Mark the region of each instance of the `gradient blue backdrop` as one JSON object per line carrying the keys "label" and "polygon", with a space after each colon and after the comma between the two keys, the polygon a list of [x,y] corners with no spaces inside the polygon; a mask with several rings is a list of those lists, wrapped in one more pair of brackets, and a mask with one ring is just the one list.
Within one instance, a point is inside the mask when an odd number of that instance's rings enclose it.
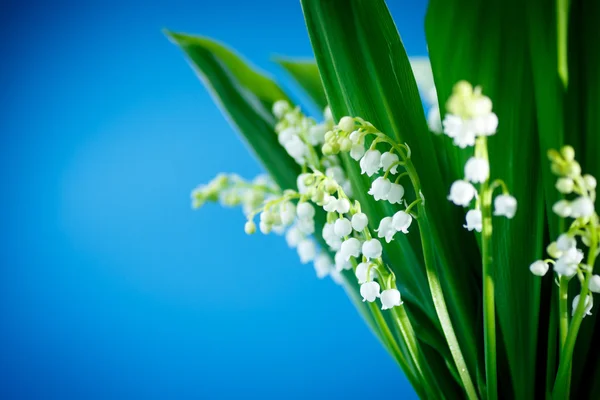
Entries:
{"label": "gradient blue backdrop", "polygon": [[[241,211],[209,206],[196,213],[189,208],[189,190],[221,171],[237,171],[250,178],[262,170],[230,128],[175,46],[162,37],[161,27],[213,36],[229,44],[289,86],[289,79],[268,60],[272,53],[310,57],[311,51],[298,1],[268,0],[171,1],[67,1],[39,2],[4,0],[0,2],[0,119],[2,191],[1,201],[0,358],[0,399],[114,399],[345,398],[415,398],[406,380],[362,322],[341,289],[328,280],[318,281],[311,266],[303,266],[278,236],[244,236]],[[424,55],[423,21],[426,4],[391,0],[390,5],[410,55]]]}

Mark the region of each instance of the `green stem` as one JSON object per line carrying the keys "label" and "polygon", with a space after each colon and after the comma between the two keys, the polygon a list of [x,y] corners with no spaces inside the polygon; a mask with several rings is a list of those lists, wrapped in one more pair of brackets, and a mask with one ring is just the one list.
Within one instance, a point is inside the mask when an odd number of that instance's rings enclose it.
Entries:
{"label": "green stem", "polygon": [[564,348],[566,343],[569,329],[568,297],[568,279],[561,275],[559,285],[559,318],[560,346],[559,348],[561,352]]}
{"label": "green stem", "polygon": [[556,353],[557,331],[557,313],[558,301],[556,288],[552,287],[551,290],[551,301],[549,323],[547,347],[546,379],[546,385],[545,396],[546,400],[551,400],[552,385],[556,370]]}
{"label": "green stem", "polygon": [[569,4],[569,0],[556,0],[557,31],[557,67],[559,76],[565,88],[568,86],[568,56],[567,52],[568,36],[568,24]]}
{"label": "green stem", "polygon": [[582,284],[580,295],[580,300],[571,321],[564,347],[561,352],[559,367],[553,393],[553,398],[558,399],[567,398],[570,392],[570,378],[572,357],[578,333],[580,327],[584,316],[586,299],[589,292],[589,282],[592,275],[592,271],[596,260],[598,247],[597,215],[593,215],[590,229],[590,246],[588,254],[587,264],[590,268],[586,268],[585,278]]}

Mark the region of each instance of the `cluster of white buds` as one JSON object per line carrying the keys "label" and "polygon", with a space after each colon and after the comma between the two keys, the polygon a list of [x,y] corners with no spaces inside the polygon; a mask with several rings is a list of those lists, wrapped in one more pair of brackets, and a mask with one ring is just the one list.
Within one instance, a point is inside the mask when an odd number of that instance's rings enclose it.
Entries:
{"label": "cluster of white buds", "polygon": [[[464,227],[470,231],[482,232],[484,222],[483,218],[482,209],[485,205],[482,198],[488,196],[490,200],[493,192],[498,186],[502,187],[503,193],[494,199],[494,215],[512,219],[517,211],[517,200],[509,194],[506,186],[502,180],[496,180],[490,185],[488,184],[490,177],[490,167],[487,154],[487,137],[496,133],[498,122],[496,114],[492,112],[492,102],[488,97],[483,95],[479,86],[474,88],[468,82],[460,81],[454,86],[452,94],[446,104],[448,112],[444,120],[444,133],[454,139],[454,144],[461,148],[469,146],[475,146],[474,155],[467,160],[464,169],[464,179],[455,181],[451,186],[448,199],[456,205],[464,207],[469,207],[475,198],[475,208],[468,211],[466,215],[466,223]],[[473,185],[479,185],[479,190]]]}
{"label": "cluster of white buds", "polygon": [[[556,189],[565,196],[573,196],[571,200],[563,199],[554,204],[552,209],[559,217],[573,219],[567,231],[563,233],[546,248],[550,258],[545,260],[537,260],[530,265],[530,270],[534,275],[543,276],[547,273],[551,263],[555,272],[559,278],[570,280],[577,275],[582,286],[587,283],[589,291],[600,294],[600,275],[593,275],[594,262],[599,253],[598,242],[600,235],[598,219],[594,204],[596,197],[596,179],[590,175],[582,175],[581,167],[575,159],[575,150],[570,146],[565,146],[560,151],[550,150],[548,154],[551,164],[551,170],[557,176]],[[589,315],[593,304],[592,296],[586,293],[584,316]],[[579,304],[580,294],[573,299],[573,314]],[[588,247],[588,258],[584,264],[584,247]]]}
{"label": "cluster of white buds", "polygon": [[[388,137],[379,131],[371,124],[361,119],[344,116],[334,128],[325,135],[326,142],[322,148],[323,154],[343,152],[349,152],[351,157],[359,162],[362,174],[372,177],[381,172],[384,173],[374,179],[368,192],[376,201],[386,201],[392,204],[406,204],[404,197],[405,189],[399,182],[402,177],[407,176],[407,172],[399,173],[399,168],[404,168],[406,161],[410,156],[410,150],[406,144],[399,145],[395,143]],[[410,205],[392,216],[383,218],[379,223],[379,227],[376,231],[379,238],[384,238],[389,243],[397,232],[408,233],[413,217],[410,213],[411,208],[422,199],[418,199]],[[366,146],[366,139],[369,135],[374,137],[367,150]],[[379,146],[388,147],[388,151],[381,152]],[[392,181],[390,177],[396,178]]]}
{"label": "cluster of white buds", "polygon": [[199,208],[207,202],[218,202],[225,206],[233,207],[241,205],[245,215],[247,215],[262,204],[265,200],[275,196],[280,195],[281,191],[277,185],[266,175],[260,175],[251,181],[248,181],[235,174],[219,174],[207,184],[198,185],[191,193],[192,207],[195,209]]}
{"label": "cluster of white buds", "polygon": [[325,119],[323,123],[317,124],[314,119],[307,117],[301,112],[299,107],[293,107],[285,100],[279,100],[273,104],[273,113],[278,120],[275,129],[278,136],[278,141],[286,150],[289,155],[300,165],[308,165],[315,166],[319,157],[315,151],[315,146],[319,146],[324,143],[325,132],[332,123],[330,116],[332,116],[328,108],[324,111]]}
{"label": "cluster of white buds", "polygon": [[492,103],[489,97],[482,95],[480,86],[473,88],[471,84],[465,81],[461,81],[454,85],[452,94],[446,104],[447,113],[443,122],[443,130],[445,134],[453,139],[455,144],[461,148],[465,148],[469,146],[474,146],[477,137],[495,135],[498,124],[498,118],[492,110]]}

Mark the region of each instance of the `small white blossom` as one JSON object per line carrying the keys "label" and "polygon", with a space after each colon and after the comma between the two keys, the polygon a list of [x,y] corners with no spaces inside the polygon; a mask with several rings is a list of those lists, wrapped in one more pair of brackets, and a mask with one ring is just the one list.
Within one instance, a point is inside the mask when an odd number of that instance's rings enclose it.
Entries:
{"label": "small white blossom", "polygon": [[354,129],[355,123],[353,118],[348,116],[343,116],[340,120],[338,124],[338,127],[342,130],[346,132],[350,132],[354,131]]}
{"label": "small white blossom", "polygon": [[430,130],[432,132],[435,134],[442,134],[443,130],[440,112],[439,105],[435,104],[428,110],[427,117],[427,123]]}
{"label": "small white blossom", "polygon": [[600,276],[598,275],[594,275],[590,278],[589,285],[589,290],[595,293],[600,293]]}
{"label": "small white blossom", "polygon": [[334,230],[335,234],[339,237],[344,237],[349,235],[352,231],[352,226],[351,222],[347,219],[345,218],[341,218],[337,220],[336,220],[334,224]]}
{"label": "small white blossom", "polygon": [[294,204],[290,202],[286,202],[281,205],[279,210],[281,219],[283,225],[287,226],[291,224],[294,220],[296,215],[296,208]]}
{"label": "small white blossom", "polygon": [[572,210],[570,202],[566,200],[560,200],[554,204],[552,208],[553,212],[559,216],[563,218],[569,217],[571,214]]}
{"label": "small white blossom", "polygon": [[377,282],[371,281],[373,282],[367,282],[362,284],[360,288],[360,293],[363,298],[363,302],[367,301],[370,302],[374,302],[380,295],[380,287]]}
{"label": "small white blossom", "polygon": [[360,131],[356,130],[349,135],[349,139],[350,139],[353,145],[362,144],[364,144],[364,136]]}
{"label": "small white blossom", "polygon": [[597,182],[594,176],[587,174],[583,176],[585,187],[588,190],[595,190],[597,186]]}
{"label": "small white blossom", "polygon": [[390,243],[397,231],[394,227],[393,222],[393,217],[386,217],[381,220],[378,229],[376,230],[379,238],[385,238],[386,242]]}
{"label": "small white blossom", "polygon": [[355,274],[358,280],[359,285],[369,281],[373,279],[368,279],[367,274],[370,263],[366,262],[361,262],[363,263],[358,264],[355,271]]}
{"label": "small white blossom", "polygon": [[369,177],[378,172],[380,168],[381,153],[377,150],[368,150],[360,160],[361,174],[367,174]]}
{"label": "small white blossom", "polygon": [[346,260],[345,257],[342,251],[341,250],[336,253],[334,258],[335,260],[335,265],[336,271],[348,270],[352,268],[352,265],[347,258]]}
{"label": "small white blossom", "polygon": [[594,205],[590,198],[586,197],[579,197],[571,202],[571,217],[576,218],[582,218],[591,217],[594,213]]}
{"label": "small white blossom", "polygon": [[316,246],[314,242],[310,239],[303,239],[298,245],[297,249],[301,262],[305,264],[314,259],[316,255]]}
{"label": "small white blossom", "polygon": [[[381,168],[382,166],[384,172],[387,172],[393,164],[399,161],[399,157],[397,154],[389,152],[384,152],[381,157]],[[395,165],[390,171],[391,174],[396,174],[398,165]]]}
{"label": "small white blossom", "polygon": [[578,265],[579,264],[583,261],[584,256],[583,252],[579,249],[572,247],[563,252],[559,260],[564,260],[565,262]]}
{"label": "small white blossom", "polygon": [[408,229],[412,222],[412,216],[404,211],[399,211],[394,214],[392,221],[392,225],[394,230],[399,231],[405,234],[408,234]]}
{"label": "small white blossom", "polygon": [[389,192],[391,188],[391,183],[388,179],[383,177],[378,177],[372,184],[370,189],[368,193],[373,196],[375,200],[383,200],[387,199]]}
{"label": "small white blossom", "polygon": [[364,242],[362,246],[362,252],[364,256],[370,259],[377,258],[381,257],[382,253],[382,246],[379,240],[375,239],[371,239]]}
{"label": "small white blossom", "polygon": [[565,233],[562,233],[558,238],[556,242],[556,246],[557,250],[563,252],[567,251],[572,248],[576,247],[576,241],[574,237],[570,236]]}
{"label": "small white blossom", "polygon": [[261,220],[259,224],[259,228],[262,234],[269,234],[271,231],[272,227],[273,226]]}
{"label": "small white blossom", "polygon": [[344,171],[342,167],[335,165],[337,166],[332,166],[327,168],[325,172],[325,175],[330,178],[335,180],[337,183],[341,183],[346,180],[346,177]]}
{"label": "small white blossom", "polygon": [[532,274],[536,275],[537,276],[544,276],[547,272],[549,269],[549,264],[542,260],[537,260],[531,264],[529,268]]}
{"label": "small white blossom", "polygon": [[490,112],[484,115],[481,115],[472,119],[471,122],[473,129],[478,136],[490,136],[495,134],[497,130],[498,122],[498,118],[496,114],[492,112]]}
{"label": "small white blossom", "polygon": [[350,259],[350,257],[359,257],[361,250],[361,243],[358,239],[354,238],[350,238],[344,241],[343,240],[341,247],[339,251],[342,255],[342,256],[346,261]]}
{"label": "small white blossom", "polygon": [[571,248],[566,251],[562,253],[560,257],[555,263],[553,267],[555,272],[560,275],[569,278],[573,277],[577,273],[577,269],[579,264],[583,259],[583,253],[579,249],[575,248]]}
{"label": "small white blossom", "polygon": [[470,231],[476,230],[478,232],[482,232],[482,215],[481,210],[477,209],[472,209],[467,212],[466,217],[466,224],[463,226]]}
{"label": "small white blossom", "polygon": [[447,199],[451,201],[455,204],[464,207],[468,206],[471,201],[476,195],[476,191],[472,184],[463,180],[460,180],[453,182],[450,190],[450,194]]}
{"label": "small white blossom", "polygon": [[299,164],[303,164],[305,162],[305,158],[308,153],[308,148],[306,144],[297,136],[293,136],[290,140],[286,142],[284,146],[289,155]]}
{"label": "small white blossom", "polygon": [[365,153],[365,149],[364,144],[357,144],[353,145],[350,151],[350,157],[357,161],[361,159],[364,155]]}
{"label": "small white blossom", "polygon": [[273,104],[272,109],[274,115],[279,119],[281,119],[286,112],[290,109],[290,106],[288,102],[284,100],[278,100]]}
{"label": "small white blossom", "polygon": [[343,214],[347,213],[350,208],[350,204],[348,200],[344,198],[338,199],[332,196],[330,196],[323,207],[325,211],[330,212],[337,212]]}
{"label": "small white blossom", "polygon": [[[584,313],[583,317],[592,315],[591,310],[593,307],[593,298],[591,295],[587,295],[585,300],[585,304]],[[572,305],[572,315],[574,315],[579,304],[580,299],[580,295],[578,295],[574,297]]]}
{"label": "small white blossom", "polygon": [[256,232],[256,227],[255,223],[251,220],[250,220],[246,222],[244,229],[246,234],[250,235]]}
{"label": "small white blossom", "polygon": [[351,222],[352,226],[353,229],[359,232],[363,231],[368,224],[368,218],[366,214],[362,213],[358,213],[354,215],[353,214]]}
{"label": "small white blossom", "polygon": [[308,187],[306,184],[307,177],[312,179],[312,174],[308,173],[303,173],[305,174],[300,174],[297,179],[297,183],[298,191],[300,194],[304,194],[308,192]]}
{"label": "small white blossom", "polygon": [[313,263],[314,264],[314,268],[318,278],[321,279],[330,274],[333,268],[333,265],[328,255],[324,253],[320,253],[315,259]]}
{"label": "small white blossom", "polygon": [[323,226],[322,234],[323,238],[327,244],[332,250],[336,251],[341,248],[342,240],[335,234],[334,229],[334,223],[328,223]]}
{"label": "small white blossom", "polygon": [[564,178],[564,177],[558,179],[555,185],[556,189],[561,193],[566,194],[568,194],[572,192],[574,188],[574,183],[572,179],[570,178]]}
{"label": "small white blossom", "polygon": [[278,141],[281,145],[285,147],[286,143],[290,142],[292,139],[298,136],[298,131],[295,127],[289,127],[279,132],[278,137]]}
{"label": "small white blossom", "polygon": [[286,235],[286,241],[289,247],[293,248],[297,247],[299,243],[303,240],[305,236],[300,230],[297,226],[293,226],[287,230]]}
{"label": "small white blossom", "polygon": [[315,214],[315,210],[313,206],[308,202],[305,202],[298,204],[296,211],[299,219],[310,219],[314,218]]}
{"label": "small white blossom", "polygon": [[471,157],[466,163],[464,168],[465,178],[467,180],[474,183],[483,183],[489,178],[489,174],[490,170],[488,161],[486,159],[482,158]]}
{"label": "small white blossom", "polygon": [[403,186],[399,184],[395,183],[391,183],[391,185],[390,189],[388,193],[387,200],[388,201],[392,204],[400,204],[402,201],[405,192]]}
{"label": "small white blossom", "polygon": [[317,125],[313,125],[313,126],[309,128],[307,137],[308,141],[312,146],[316,146],[320,144],[324,143],[324,137],[326,129],[324,124],[319,124]]}
{"label": "small white blossom", "polygon": [[315,231],[315,223],[313,219],[299,219],[297,222],[297,226],[300,231],[306,235],[312,235]]}
{"label": "small white blossom", "polygon": [[390,309],[396,306],[402,305],[401,297],[400,293],[397,289],[393,288],[394,289],[388,289],[381,292],[380,297],[382,304],[382,310]]}
{"label": "small white blossom", "polygon": [[454,139],[454,144],[459,147],[464,149],[464,148],[475,145],[475,133],[472,128],[471,124],[465,123],[462,118],[452,114],[447,114],[443,122],[444,132],[448,136]]}
{"label": "small white blossom", "polygon": [[517,200],[513,196],[509,195],[502,194],[497,196],[494,201],[494,215],[499,216],[504,216],[510,219],[514,217],[517,209]]}

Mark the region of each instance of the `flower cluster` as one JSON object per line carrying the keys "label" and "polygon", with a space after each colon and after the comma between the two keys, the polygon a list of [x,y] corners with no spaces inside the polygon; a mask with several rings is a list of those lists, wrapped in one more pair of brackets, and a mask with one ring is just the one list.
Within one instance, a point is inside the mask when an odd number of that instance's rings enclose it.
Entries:
{"label": "flower cluster", "polygon": [[[386,201],[392,204],[404,204],[405,187],[399,183],[401,178],[408,175],[408,172],[399,173],[398,169],[406,166],[406,161],[410,156],[410,150],[406,144],[398,145],[387,136],[379,131],[371,124],[361,119],[346,116],[341,118],[337,126],[325,135],[326,142],[322,149],[324,154],[343,152],[350,152],[350,157],[359,162],[361,173],[371,177],[383,172],[383,174],[374,179],[368,192],[376,201]],[[407,233],[413,218],[409,211],[422,199],[418,199],[403,210],[397,212],[392,216],[385,217],[379,223],[377,231],[379,238],[384,238],[389,243],[397,232]],[[370,136],[374,137],[369,147],[366,147],[366,139]],[[381,152],[381,147],[385,147],[388,151]],[[392,181],[390,177],[396,178]]]}
{"label": "flower cluster", "polygon": [[[560,217],[573,219],[570,227],[548,246],[547,251],[550,259],[534,261],[530,266],[530,271],[536,276],[543,276],[549,271],[549,264],[553,264],[553,269],[559,278],[569,280],[577,275],[583,288],[587,283],[589,291],[600,294],[600,275],[592,275],[594,263],[598,253],[598,242],[600,234],[597,214],[594,205],[596,194],[596,179],[590,175],[582,175],[581,167],[575,159],[575,153],[572,147],[566,146],[559,151],[551,150],[548,155],[551,162],[551,170],[558,177],[555,187],[562,194],[572,198],[559,200],[551,209]],[[593,297],[585,293],[586,298],[584,308],[584,315],[590,315],[590,311],[593,305]],[[573,314],[579,305],[580,294],[573,299]],[[588,247],[588,257],[585,264],[583,247]]]}
{"label": "flower cluster", "polygon": [[[498,123],[498,117],[492,111],[492,103],[490,99],[482,94],[480,86],[473,88],[468,82],[462,81],[454,85],[453,92],[446,105],[448,112],[443,122],[445,134],[454,139],[454,144],[461,148],[475,146],[475,154],[469,158],[464,167],[464,179],[455,181],[451,186],[448,199],[458,206],[469,207],[472,201],[476,199],[475,208],[468,211],[466,215],[466,223],[464,227],[470,231],[482,232],[483,226],[483,218],[482,209],[486,206],[484,197],[491,197],[492,193],[498,186],[502,187],[503,193],[494,199],[494,215],[512,219],[517,211],[517,200],[509,194],[506,186],[502,180],[496,180],[489,186],[490,168],[487,153],[487,137],[495,134]],[[474,184],[480,185],[479,191],[475,188]]]}

